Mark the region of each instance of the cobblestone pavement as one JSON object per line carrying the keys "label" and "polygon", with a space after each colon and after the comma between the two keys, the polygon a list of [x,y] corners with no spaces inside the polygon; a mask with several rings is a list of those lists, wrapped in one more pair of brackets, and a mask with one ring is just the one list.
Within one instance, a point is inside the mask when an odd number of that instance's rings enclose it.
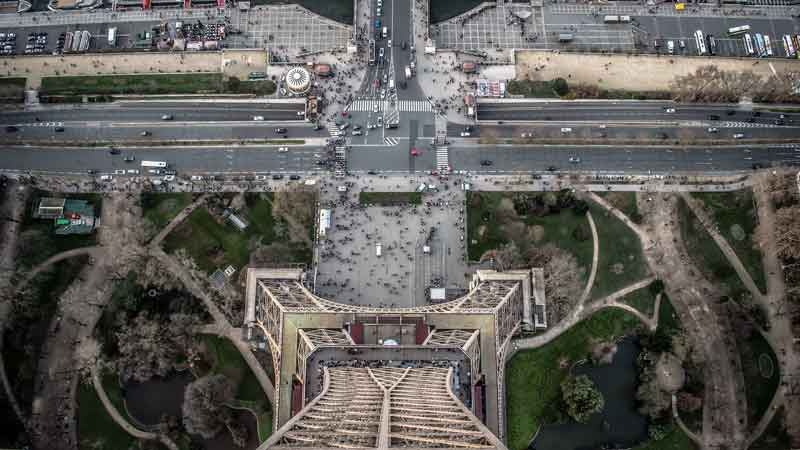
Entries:
{"label": "cobblestone pavement", "polygon": [[[410,180],[402,180],[406,182],[389,187],[384,183],[360,183],[348,193],[340,196],[333,183],[324,183],[321,200],[323,205],[332,209],[331,226],[326,238],[318,246],[320,257],[316,282],[316,294],[343,302],[362,305],[396,307],[412,307],[426,304],[427,298],[426,288],[431,286],[465,288],[465,251],[463,238],[465,227],[464,193],[455,187],[445,186],[433,180],[426,180],[438,189],[424,193],[420,206],[358,206],[358,192],[362,186],[364,191],[413,191],[420,185]],[[381,244],[381,256],[376,255],[376,244]],[[424,246],[429,246],[429,252],[424,251]]]}
{"label": "cobblestone pavement", "polygon": [[513,48],[521,49],[536,48],[539,36],[543,33],[543,23],[541,19],[541,8],[533,8],[529,5],[511,4],[500,4],[495,7],[490,6],[476,9],[444,22],[431,26],[431,37],[435,40],[437,47],[450,49],[473,50],[492,48],[508,49]]}

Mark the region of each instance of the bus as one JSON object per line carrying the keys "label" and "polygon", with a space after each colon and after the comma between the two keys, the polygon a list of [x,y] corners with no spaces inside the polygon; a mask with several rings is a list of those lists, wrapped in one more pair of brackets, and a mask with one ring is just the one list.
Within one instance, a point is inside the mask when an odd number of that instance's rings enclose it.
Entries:
{"label": "bus", "polygon": [[142,167],[161,168],[165,168],[167,167],[167,163],[162,161],[142,161],[141,164]]}
{"label": "bus", "polygon": [[698,29],[695,33],[695,39],[697,47],[698,53],[701,56],[706,54],[707,50],[706,51],[705,39],[702,31]]}
{"label": "bus", "polygon": [[751,27],[748,25],[743,25],[741,26],[729,28],[728,33],[729,36],[734,36],[743,34],[749,31],[750,31]]}
{"label": "bus", "polygon": [[374,65],[375,63],[375,41],[371,39],[370,41],[369,39],[369,48],[368,52],[369,61],[369,65]]}
{"label": "bus", "polygon": [[797,35],[791,36],[793,35],[789,35],[790,41],[791,42],[794,49],[794,56],[800,58],[800,42],[798,41],[798,37]]}
{"label": "bus", "polygon": [[604,23],[618,23],[621,21],[620,20],[619,16],[615,15],[608,15],[604,16]]}
{"label": "bus", "polygon": [[751,37],[750,34],[745,34],[744,39],[745,49],[748,55],[753,55],[755,52],[753,46],[753,42]]}
{"label": "bus", "polygon": [[765,49],[767,56],[773,56],[772,42],[771,41],[769,37],[770,36],[765,35],[763,36]]}
{"label": "bus", "polygon": [[250,80],[264,80],[268,77],[266,72],[250,72],[248,76],[249,81]]}
{"label": "bus", "polygon": [[757,53],[757,56],[762,57],[766,54],[763,37],[760,33],[756,33],[755,36],[755,41]]}
{"label": "bus", "polygon": [[783,43],[787,58],[793,57],[795,54],[795,49],[789,35],[784,35],[783,38]]}

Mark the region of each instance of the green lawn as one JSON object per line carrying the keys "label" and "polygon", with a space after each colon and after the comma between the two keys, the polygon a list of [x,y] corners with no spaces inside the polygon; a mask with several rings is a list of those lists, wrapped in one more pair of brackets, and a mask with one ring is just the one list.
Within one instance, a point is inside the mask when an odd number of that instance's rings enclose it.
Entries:
{"label": "green lawn", "polygon": [[312,249],[304,242],[290,240],[285,233],[279,236],[276,232],[276,220],[273,215],[271,193],[245,195],[246,208],[241,214],[249,225],[246,230],[240,231],[230,224],[212,216],[206,207],[199,207],[190,214],[185,221],[164,239],[164,249],[170,253],[183,247],[203,271],[210,273],[219,268],[224,268],[229,264],[238,270],[248,263],[253,244],[257,242],[264,245],[277,244],[285,244],[284,262],[310,262]]}
{"label": "green lawn", "polygon": [[360,204],[365,205],[371,204],[385,206],[412,204],[417,205],[421,204],[422,196],[420,192],[359,192],[359,200]]}
{"label": "green lawn", "polygon": [[591,317],[577,324],[555,340],[540,348],[519,352],[507,365],[506,376],[507,424],[508,446],[510,450],[524,450],[532,438],[539,425],[551,422],[557,417],[561,396],[560,383],[568,372],[559,367],[559,359],[567,358],[570,364],[588,356],[590,339],[614,339],[634,330],[639,324],[637,319],[624,311],[615,309],[606,309],[598,312]]}
{"label": "green lawn", "polygon": [[730,265],[722,252],[682,199],[678,203],[678,217],[683,241],[697,268],[713,283],[722,288],[725,293],[731,297],[738,300],[747,292],[738,275]]}
{"label": "green lawn", "polygon": [[136,444],[136,440],[116,424],[107,413],[91,384],[80,383],[78,390],[78,431],[79,449],[84,450],[123,450],[131,448]]}
{"label": "green lawn", "polygon": [[659,310],[658,328],[663,330],[671,334],[680,331],[682,327],[680,320],[668,296],[664,292],[662,295]]}
{"label": "green lawn", "polygon": [[128,94],[147,95],[170,94],[223,93],[251,93],[261,95],[267,95],[275,92],[275,85],[271,80],[253,81],[227,81],[221,73],[186,73],[179,74],[106,75],[90,76],[69,76],[47,77],[42,78],[40,94],[44,96],[53,95],[119,95]]}
{"label": "green lawn", "polygon": [[629,294],[618,301],[633,307],[650,318],[654,312],[655,302],[655,297],[647,288],[643,288]]}
{"label": "green lawn", "polygon": [[676,425],[674,425],[672,431],[662,439],[657,441],[648,441],[634,448],[633,450],[694,450],[698,448],[693,441]]}
{"label": "green lawn", "polygon": [[595,193],[606,200],[613,206],[618,209],[628,217],[632,219],[639,214],[638,207],[636,200],[636,192],[612,191],[613,192],[604,191]]}
{"label": "green lawn", "polygon": [[591,298],[596,299],[612,293],[627,285],[640,280],[648,275],[649,271],[642,252],[640,243],[635,233],[631,230],[621,221],[593,202],[589,202],[591,213],[597,229],[599,241],[599,249],[598,268],[595,283],[590,294]]}
{"label": "green lawn", "polygon": [[[742,339],[739,333],[735,333],[738,348],[742,365],[748,410],[749,426],[754,426],[767,410],[770,402],[779,385],[780,379],[778,360],[768,343],[760,333],[755,331],[746,339]],[[760,365],[764,367],[765,373],[761,372]],[[769,374],[769,365],[773,369]]]}
{"label": "green lawn", "polygon": [[44,261],[51,256],[64,251],[87,246],[97,245],[97,232],[85,235],[55,235],[54,230],[54,221],[50,219],[35,219],[32,214],[38,206],[40,197],[60,197],[64,196],[71,199],[87,200],[94,205],[97,217],[101,214],[102,198],[100,194],[63,194],[51,193],[37,190],[29,197],[23,219],[21,223],[19,241],[17,251],[17,263],[19,268],[30,268]]}
{"label": "green lawn", "polygon": [[553,90],[552,81],[516,80],[509,80],[507,89],[510,95],[521,95],[525,97],[536,98],[559,98],[559,95]]}
{"label": "green lawn", "polygon": [[203,342],[211,355],[210,368],[210,373],[223,374],[236,383],[236,398],[242,406],[246,406],[253,410],[258,415],[258,423],[259,441],[262,442],[268,438],[272,431],[272,414],[269,402],[258,381],[241,355],[234,345],[226,339],[209,335],[203,335]]}
{"label": "green lawn", "polygon": [[24,101],[24,94],[26,83],[26,78],[0,78],[0,100],[6,103],[13,102],[20,102]]}
{"label": "green lawn", "polygon": [[146,192],[142,194],[141,201],[144,218],[153,224],[159,229],[164,227],[182,211],[187,206],[192,202],[192,193],[154,193]]}
{"label": "green lawn", "polygon": [[740,259],[758,287],[762,292],[766,292],[766,284],[762,261],[762,255],[760,250],[756,245],[754,241],[755,230],[757,225],[757,217],[752,190],[747,189],[733,192],[715,193],[693,193],[692,196],[701,200],[709,210],[719,230]]}

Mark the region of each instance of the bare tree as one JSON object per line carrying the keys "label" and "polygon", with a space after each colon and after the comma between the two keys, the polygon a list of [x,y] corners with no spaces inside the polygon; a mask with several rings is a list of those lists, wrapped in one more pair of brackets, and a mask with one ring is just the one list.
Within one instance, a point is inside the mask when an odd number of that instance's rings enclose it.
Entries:
{"label": "bare tree", "polygon": [[189,433],[197,434],[206,439],[212,439],[231,419],[230,409],[225,405],[233,401],[233,387],[229,380],[222,374],[201,377],[188,385],[184,393],[184,401],[182,406],[183,416],[183,423]]}
{"label": "bare tree", "polygon": [[792,205],[794,206],[778,209],[776,212],[776,239],[778,254],[782,259],[800,259],[800,205]]}

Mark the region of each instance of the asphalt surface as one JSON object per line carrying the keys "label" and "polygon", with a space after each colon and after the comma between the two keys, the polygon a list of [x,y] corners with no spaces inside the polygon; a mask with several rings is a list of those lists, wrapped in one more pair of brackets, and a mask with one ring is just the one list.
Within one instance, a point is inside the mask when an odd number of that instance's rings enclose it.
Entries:
{"label": "asphalt surface", "polygon": [[[637,173],[683,171],[726,171],[751,169],[755,165],[791,164],[800,165],[800,144],[761,146],[719,146],[709,150],[687,149],[671,146],[521,146],[499,145],[490,147],[465,144],[450,145],[450,159],[453,170],[477,173],[503,173],[542,172],[552,168],[561,171],[585,171]],[[127,149],[121,148],[121,155],[111,155],[107,148],[40,148],[27,146],[5,148],[0,166],[4,170],[57,172],[83,174],[90,168],[104,174],[125,169],[140,169],[141,160],[166,161],[180,173],[222,173],[235,174],[258,173],[310,173],[324,170],[315,162],[325,158],[325,151],[317,147],[290,147],[289,152],[278,152],[278,146],[165,147]],[[423,148],[419,157],[411,157],[407,151],[391,147],[352,147],[349,151],[349,170],[356,173],[374,170],[380,173],[409,173],[435,170],[435,156],[433,151]],[[137,161],[126,163],[122,158],[126,155],[134,155]],[[569,163],[571,157],[580,159],[580,163]],[[492,161],[490,166],[481,165],[484,160]]]}

